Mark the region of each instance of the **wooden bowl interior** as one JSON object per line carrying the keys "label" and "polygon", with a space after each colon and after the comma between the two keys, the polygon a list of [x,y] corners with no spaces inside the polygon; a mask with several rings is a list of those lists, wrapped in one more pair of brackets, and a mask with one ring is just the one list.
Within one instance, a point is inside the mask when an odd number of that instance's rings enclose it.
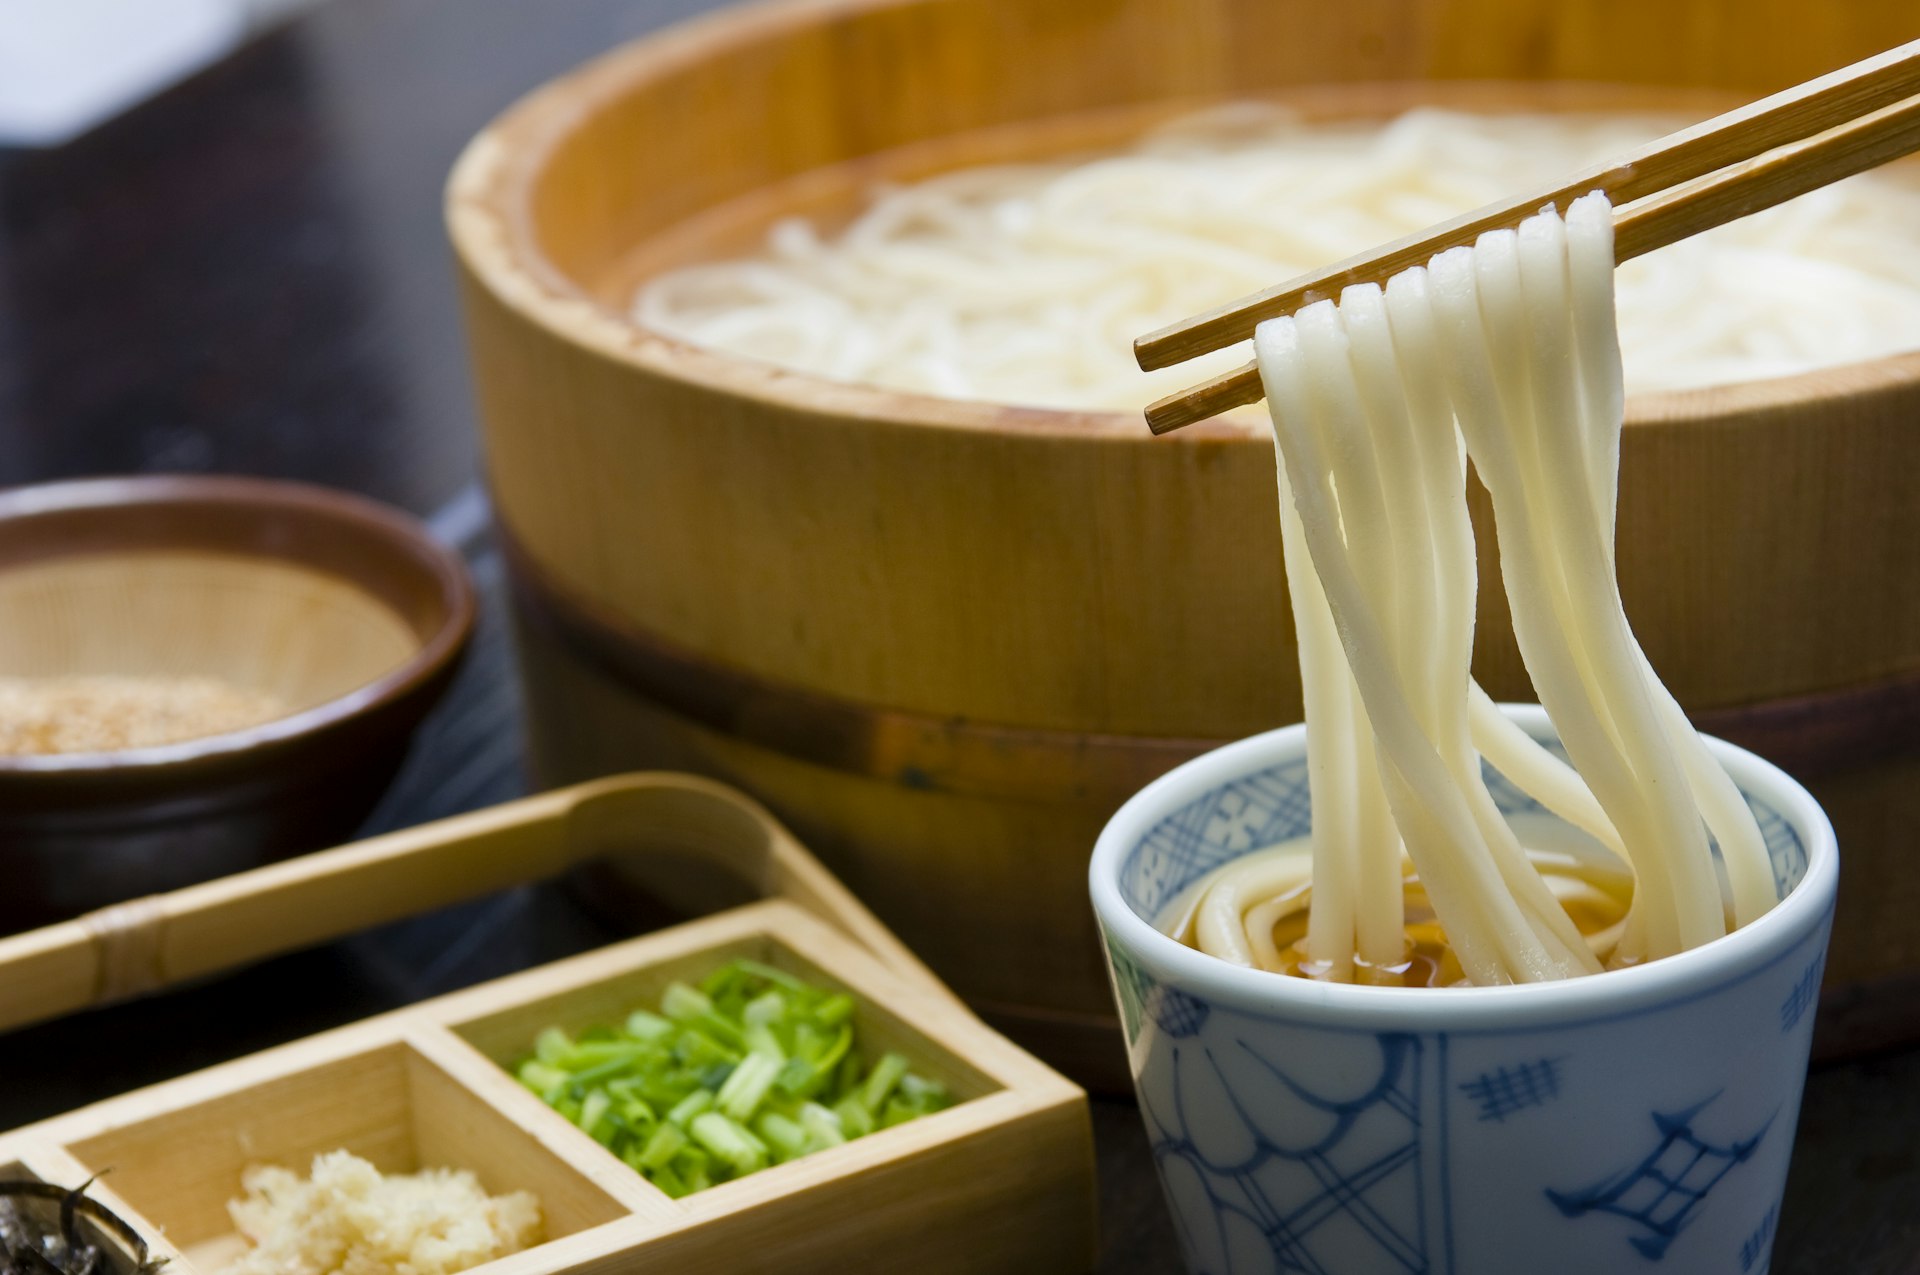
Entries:
{"label": "wooden bowl interior", "polygon": [[1218,102],[1254,98],[1283,102],[1311,118],[1380,118],[1422,103],[1476,110],[1659,110],[1696,118],[1912,36],[1894,5],[1864,5],[1857,31],[1842,24],[1797,24],[1805,39],[1781,42],[1733,6],[1702,6],[1682,25],[1664,4],[1572,0],[1548,37],[1502,17],[1497,3],[1468,22],[1445,3],[1374,0],[1329,9],[1256,0],[1139,0],[1123,5],[1017,6],[994,0],[943,4],[846,4],[826,13],[809,6],[754,6],[689,27],[680,39],[620,50],[545,89],[492,132],[517,165],[504,190],[523,267],[550,286],[623,314],[638,280],[676,265],[753,251],[775,219],[799,214],[833,226],[859,207],[877,181],[910,180],[973,164],[1040,160],[1115,146],[1166,118]]}
{"label": "wooden bowl interior", "polygon": [[388,1043],[106,1131],[71,1145],[70,1152],[87,1165],[111,1167],[114,1191],[179,1247],[196,1270],[216,1271],[245,1248],[228,1215],[226,1203],[242,1195],[241,1172],[251,1164],[277,1164],[306,1174],[315,1155],[344,1148],[389,1173],[441,1167],[470,1169],[490,1194],[525,1189],[539,1196],[549,1241],[625,1216],[627,1210],[530,1134],[405,1043]]}
{"label": "wooden bowl interior", "polygon": [[397,668],[420,648],[420,638],[390,606],[355,584],[304,566],[268,558],[195,551],[70,555],[0,570],[0,676],[43,677],[77,674],[208,675],[272,696],[291,713],[340,697]]}
{"label": "wooden bowl interior", "polygon": [[314,488],[241,479],[160,477],[84,482],[9,493],[0,508],[0,677],[51,677],[63,675],[211,676],[276,698],[292,715],[378,685],[390,694],[455,651],[471,618],[471,594],[453,558],[405,520],[359,499]]}
{"label": "wooden bowl interior", "polygon": [[1004,1086],[977,1066],[918,1031],[866,988],[772,934],[754,934],[676,956],[502,1008],[452,1025],[456,1034],[504,1068],[511,1069],[530,1054],[539,1031],[554,1025],[574,1035],[592,1026],[621,1023],[635,1008],[656,1008],[667,985],[676,980],[695,984],[731,959],[749,958],[788,972],[815,985],[847,991],[858,1001],[854,1022],[860,1053],[870,1061],[891,1050],[906,1055],[917,1073],[942,1082],[961,1102],[1000,1091]]}
{"label": "wooden bowl interior", "polygon": [[[1737,104],[1737,96],[1709,89],[1595,83],[1485,82],[1434,81],[1354,85],[1310,85],[1210,101],[1180,100],[1073,113],[918,142],[796,174],[722,200],[656,232],[570,281],[612,313],[626,313],[637,288],[650,277],[687,265],[756,255],[764,251],[768,233],[777,222],[798,216],[829,235],[844,227],[869,205],[877,189],[976,166],[1069,162],[1122,148],[1153,128],[1184,115],[1235,101],[1256,100],[1284,108],[1306,121],[1384,121],[1413,108],[1427,106],[1482,113],[1644,113],[1659,116],[1678,127]],[[536,246],[548,256],[554,241],[544,238]]]}

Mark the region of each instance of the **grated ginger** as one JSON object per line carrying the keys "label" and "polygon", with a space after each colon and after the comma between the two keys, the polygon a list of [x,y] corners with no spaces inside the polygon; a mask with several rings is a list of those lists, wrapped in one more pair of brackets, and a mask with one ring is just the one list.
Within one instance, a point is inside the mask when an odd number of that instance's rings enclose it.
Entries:
{"label": "grated ginger", "polygon": [[315,1156],[309,1180],[278,1166],[252,1166],[241,1175],[246,1196],[227,1205],[235,1226],[254,1247],[223,1269],[230,1275],[450,1275],[537,1244],[543,1232],[540,1202],[525,1191],[489,1197],[471,1171],[429,1167],[417,1173],[384,1175],[370,1163],[344,1150]]}

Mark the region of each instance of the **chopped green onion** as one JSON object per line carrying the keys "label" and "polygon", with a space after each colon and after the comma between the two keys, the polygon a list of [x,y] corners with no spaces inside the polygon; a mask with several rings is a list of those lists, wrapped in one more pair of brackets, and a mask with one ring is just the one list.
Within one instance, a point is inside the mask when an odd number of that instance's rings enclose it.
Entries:
{"label": "chopped green onion", "polygon": [[604,1081],[610,1081],[632,1070],[640,1058],[638,1054],[626,1056],[615,1056],[572,1072],[571,1081],[576,1085],[597,1085]]}
{"label": "chopped green onion", "polygon": [[770,1059],[777,1066],[785,1062],[787,1057],[787,1052],[769,1027],[763,1024],[749,1026],[744,1033],[745,1043],[753,1053]]}
{"label": "chopped green onion", "polygon": [[713,1183],[709,1172],[710,1166],[706,1158],[692,1148],[683,1154],[682,1161],[684,1188],[682,1194],[690,1194],[707,1188]]}
{"label": "chopped green onion", "polygon": [[707,1112],[693,1119],[690,1131],[696,1141],[732,1167],[737,1174],[744,1175],[757,1171],[766,1165],[767,1147],[742,1127],[720,1112]]}
{"label": "chopped green onion", "polygon": [[572,1051],[573,1043],[566,1033],[557,1027],[545,1029],[535,1040],[535,1055],[541,1062],[556,1065]]}
{"label": "chopped green onion", "polygon": [[834,1093],[847,1093],[858,1088],[861,1078],[861,1068],[859,1055],[850,1049],[841,1059],[835,1070],[832,1082]]}
{"label": "chopped green onion", "polygon": [[625,1028],[627,1034],[639,1040],[648,1041],[655,1041],[671,1035],[675,1029],[672,1020],[643,1010],[636,1010],[626,1019]]}
{"label": "chopped green onion", "polygon": [[897,1053],[889,1052],[876,1064],[863,1085],[860,1094],[861,1104],[871,1113],[877,1112],[894,1087],[907,1072],[909,1063],[905,1057]]}
{"label": "chopped green onion", "polygon": [[643,1043],[613,1040],[605,1041],[580,1042],[571,1047],[559,1062],[576,1070],[611,1063],[628,1063],[647,1052],[647,1046]]}
{"label": "chopped green onion", "polygon": [[820,995],[819,991],[796,977],[775,967],[754,960],[742,958],[723,968],[722,974],[730,972],[760,980],[791,991],[812,997]]}
{"label": "chopped green onion", "polygon": [[856,1094],[849,1094],[834,1105],[832,1112],[838,1118],[845,1137],[856,1138],[872,1132],[876,1126],[872,1114]]}
{"label": "chopped green onion", "polygon": [[906,1056],[888,1051],[867,1068],[855,1048],[857,1004],[846,992],[820,988],[761,962],[735,960],[693,985],[680,980],[666,986],[657,1010],[637,1007],[619,1023],[593,1026],[572,1035],[557,1026],[540,1032],[529,1055],[513,1069],[517,1080],[669,1195],[676,1198],[940,1110],[953,1100],[942,1084],[914,1073]]}
{"label": "chopped green onion", "polygon": [[638,1155],[636,1166],[643,1170],[658,1169],[668,1164],[688,1143],[687,1135],[677,1126],[669,1123],[658,1126]]}
{"label": "chopped green onion", "polygon": [[703,993],[681,982],[674,982],[667,987],[662,998],[662,1012],[669,1018],[683,1023],[699,1019],[713,1012],[713,1002]]}
{"label": "chopped green onion", "polygon": [[731,1119],[743,1122],[750,1118],[765,1098],[780,1070],[780,1064],[762,1053],[751,1053],[736,1067],[716,1096],[716,1106]]}
{"label": "chopped green onion", "polygon": [[748,1002],[742,1012],[743,1023],[749,1028],[766,1025],[780,1020],[786,1016],[786,998],[778,991],[773,989]]}
{"label": "chopped green onion", "polygon": [[810,1149],[839,1145],[847,1141],[840,1118],[831,1110],[817,1103],[809,1102],[802,1105],[800,1112],[800,1122],[808,1137]]}
{"label": "chopped green onion", "polygon": [[557,1067],[546,1064],[536,1058],[525,1061],[518,1070],[517,1077],[522,1084],[537,1094],[543,1094],[564,1087],[570,1080],[570,1074]]}
{"label": "chopped green onion", "polygon": [[780,1160],[792,1159],[804,1153],[808,1137],[807,1131],[801,1124],[778,1113],[769,1111],[761,1115],[754,1125],[756,1132],[773,1150]]}
{"label": "chopped green onion", "polygon": [[715,1094],[710,1090],[702,1088],[690,1094],[668,1112],[667,1122],[685,1128],[693,1120],[712,1106]]}
{"label": "chopped green onion", "polygon": [[603,1123],[612,1106],[612,1098],[605,1089],[596,1089],[588,1093],[582,1104],[581,1114],[577,1122],[582,1129],[597,1140],[606,1142],[611,1139],[603,1133]]}
{"label": "chopped green onion", "polygon": [[825,998],[815,1010],[815,1018],[824,1025],[835,1026],[840,1025],[850,1019],[857,1005],[852,997],[844,993],[836,993]]}

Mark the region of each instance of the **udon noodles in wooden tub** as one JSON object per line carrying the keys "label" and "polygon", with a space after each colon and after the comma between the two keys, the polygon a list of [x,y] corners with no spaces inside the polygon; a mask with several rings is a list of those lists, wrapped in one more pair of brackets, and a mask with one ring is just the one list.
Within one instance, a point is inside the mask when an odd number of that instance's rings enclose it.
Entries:
{"label": "udon noodles in wooden tub", "polygon": [[[1156,441],[1116,398],[1076,400],[1045,377],[1125,359],[1123,337],[1246,290],[1234,262],[1275,282],[1289,253],[1337,255],[1442,215],[1486,200],[1467,158],[1498,175],[1524,153],[1564,173],[1613,136],[1627,141],[1867,55],[1915,34],[1906,5],[1754,8],[1699,0],[1521,6],[1367,0],[1355,4],[854,0],[738,9],[623,48],[529,96],[474,141],[452,175],[448,217],[462,265],[492,486],[513,570],[537,764],[548,781],[653,764],[729,777],[778,808],[976,1007],[1084,1077],[1118,1080],[1115,1025],[1082,884],[1086,847],[1128,793],[1206,746],[1300,718],[1294,626],[1283,581],[1272,444],[1258,423],[1217,421]],[[1786,276],[1746,264],[1773,250],[1742,240],[1705,285],[1672,283],[1649,258],[1644,343],[1628,306],[1624,344],[1670,366],[1628,400],[1618,525],[1619,584],[1645,651],[1694,720],[1806,776],[1851,847],[1850,874],[1894,858],[1920,788],[1913,713],[1920,702],[1920,509],[1907,461],[1920,411],[1920,360],[1888,316],[1908,305],[1893,267],[1874,272],[1870,348],[1831,315],[1812,324],[1824,352],[1786,352],[1799,311],[1763,308],[1754,293],[1831,294],[1859,220]],[[1218,295],[1166,292],[1170,313],[1146,317],[1138,262],[1164,241],[1121,219],[1036,220],[960,169],[1045,162],[1028,195],[1101,213],[1101,156],[1160,157],[1185,175],[1159,183],[1150,216],[1176,214],[1191,154],[1278,130],[1343,173],[1398,130],[1404,152],[1445,156],[1408,191],[1372,193],[1368,214],[1294,216],[1152,275]],[[1845,901],[1830,970],[1850,984],[1894,977],[1920,961],[1911,925],[1920,877],[1879,875],[1875,892]],[[961,270],[869,197],[930,178],[950,197],[924,217],[1069,238],[1067,265],[995,259]],[[829,363],[795,368],[837,304],[818,282],[859,268],[829,254],[846,234],[868,234],[905,272],[859,282],[866,328],[820,341]],[[1492,699],[1533,699],[1500,592],[1480,591],[1475,675]],[[1027,286],[1035,331],[933,304],[886,311],[935,289],[1001,292]],[[1580,114],[1569,133],[1529,121],[1517,142],[1483,121],[1389,123],[1416,106],[1475,114]],[[1012,375],[1008,403],[965,397],[940,343]],[[1883,197],[1831,191],[1869,222],[1910,197],[1889,169]],[[783,336],[761,302],[785,289],[806,304]],[[1473,490],[1483,574],[1495,567],[1484,492]],[[1715,362],[1756,333],[1765,366]],[[1688,371],[1679,347],[1698,339],[1717,351]],[[742,274],[680,272],[757,258]],[[1139,376],[1134,405],[1164,389]]]}

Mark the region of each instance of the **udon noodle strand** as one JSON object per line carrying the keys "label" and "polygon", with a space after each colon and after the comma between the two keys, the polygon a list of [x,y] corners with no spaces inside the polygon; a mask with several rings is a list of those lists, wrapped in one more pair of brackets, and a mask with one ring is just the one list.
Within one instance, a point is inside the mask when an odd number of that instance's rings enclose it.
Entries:
{"label": "udon noodle strand", "polygon": [[[1352,676],[1318,578],[1312,574],[1299,517],[1282,492],[1281,517],[1283,553],[1289,573],[1303,571],[1303,585],[1291,594],[1307,712],[1329,723],[1329,730],[1308,740],[1308,776],[1317,832],[1313,842],[1313,878],[1316,890],[1306,941],[1308,957],[1338,977],[1349,973],[1355,956],[1371,964],[1390,965],[1400,959],[1404,916],[1398,836],[1391,819]],[[1249,916],[1245,923],[1250,932],[1259,924]]]}
{"label": "udon noodle strand", "polygon": [[[1228,869],[1201,889],[1193,930],[1199,946],[1243,963],[1279,968],[1274,925],[1308,907],[1305,953],[1319,974],[1337,977],[1399,959],[1403,922],[1402,847],[1467,978],[1480,985],[1560,978],[1599,970],[1598,949],[1620,960],[1654,959],[1710,940],[1763,913],[1773,900],[1770,866],[1751,813],[1653,673],[1624,616],[1612,555],[1623,389],[1613,320],[1611,210],[1598,194],[1574,203],[1565,222],[1550,211],[1401,275],[1260,325],[1255,341],[1280,461],[1283,544],[1300,650],[1314,812],[1309,879],[1301,854],[1270,850]],[[1562,761],[1501,715],[1469,674],[1476,586],[1473,537],[1464,494],[1468,454],[1493,498],[1504,578],[1522,655],[1573,765]],[[1550,886],[1486,789],[1482,759],[1626,862],[1633,877],[1630,911],[1589,942],[1566,907],[1607,902],[1616,886],[1558,875]],[[1709,832],[1727,878],[1724,899]]]}
{"label": "udon noodle strand", "polygon": [[1408,660],[1408,643],[1390,643],[1386,618],[1396,605],[1395,549],[1413,559],[1404,575],[1417,576],[1422,548],[1432,539],[1424,518],[1401,517],[1398,537],[1385,511],[1377,469],[1386,464],[1419,465],[1417,448],[1374,448],[1339,310],[1322,302],[1289,319],[1262,326],[1256,341],[1275,423],[1277,444],[1302,521],[1313,566],[1327,597],[1379,751],[1388,806],[1462,965],[1475,982],[1533,981],[1581,972],[1592,964],[1591,954],[1530,867],[1517,879],[1499,862],[1503,845],[1486,837],[1478,810],[1444,754],[1451,744],[1424,731],[1413,706],[1437,695],[1419,684],[1431,670],[1425,659]]}
{"label": "udon noodle strand", "polygon": [[1508,718],[1476,682],[1470,685],[1470,727],[1473,746],[1485,759],[1523,791],[1554,814],[1593,838],[1623,860],[1627,857],[1624,846],[1606,814],[1576,771]]}
{"label": "udon noodle strand", "polygon": [[[1463,375],[1491,375],[1499,382],[1504,413],[1461,413],[1462,425],[1494,501],[1503,562],[1516,561],[1506,572],[1523,654],[1578,770],[1590,780],[1641,877],[1645,905],[1635,896],[1649,957],[1696,945],[1725,932],[1725,917],[1702,814],[1721,845],[1737,925],[1750,921],[1773,902],[1771,875],[1754,820],[1650,668],[1625,619],[1612,557],[1621,403],[1618,356],[1610,325],[1611,215],[1603,199],[1577,201],[1564,224],[1551,215],[1532,218],[1517,235],[1489,235],[1473,251],[1481,331],[1494,349],[1524,351],[1526,357],[1456,361]],[[1553,615],[1521,621],[1521,592],[1547,603]],[[1573,666],[1578,682],[1541,677],[1536,663]],[[1434,270],[1451,274],[1465,265],[1457,253]]]}
{"label": "udon noodle strand", "polygon": [[1191,919],[1197,941],[1206,951],[1238,964],[1253,965],[1256,942],[1248,937],[1247,913],[1269,902],[1295,895],[1311,878],[1312,864],[1294,853],[1255,853],[1243,856],[1212,882]]}

